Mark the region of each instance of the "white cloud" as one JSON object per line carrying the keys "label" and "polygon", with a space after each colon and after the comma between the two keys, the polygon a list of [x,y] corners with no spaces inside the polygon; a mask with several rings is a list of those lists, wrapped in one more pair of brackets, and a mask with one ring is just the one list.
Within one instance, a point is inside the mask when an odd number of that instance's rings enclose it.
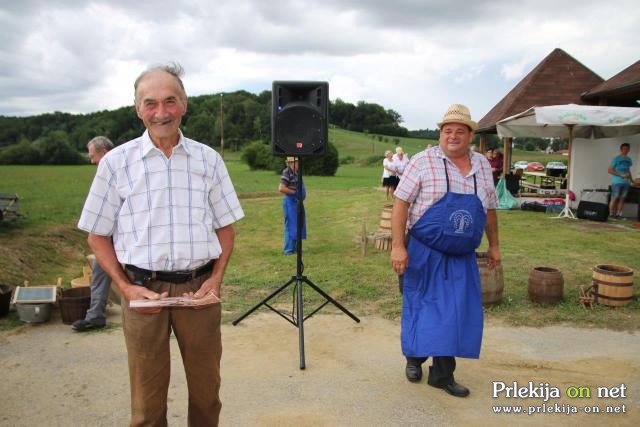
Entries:
{"label": "white cloud", "polygon": [[520,61],[512,63],[507,64],[503,64],[501,71],[501,75],[508,81],[510,81],[522,78],[525,74],[525,68],[529,65],[530,61],[527,59],[521,59]]}
{"label": "white cloud", "polygon": [[178,4],[164,0],[92,0],[21,0],[0,5],[0,114],[21,115],[53,111],[88,112],[131,104],[133,79],[148,65],[175,60],[186,68],[185,85],[191,95],[243,89],[258,91],[270,89],[272,80],[329,80],[331,99],[339,97],[348,102],[377,102],[400,113],[409,128],[432,127],[451,102],[466,102],[476,117],[480,118],[553,49],[558,46],[606,79],[637,60],[637,51],[630,47],[640,36],[640,12],[633,0],[619,0],[615,6],[594,0],[560,2],[548,0],[493,0],[469,2],[461,9],[444,0],[274,0],[269,2],[256,0],[190,0]]}
{"label": "white cloud", "polygon": [[469,67],[456,77],[453,79],[457,83],[461,83],[466,81],[471,80],[482,74],[485,68],[484,63],[479,65],[474,65]]}

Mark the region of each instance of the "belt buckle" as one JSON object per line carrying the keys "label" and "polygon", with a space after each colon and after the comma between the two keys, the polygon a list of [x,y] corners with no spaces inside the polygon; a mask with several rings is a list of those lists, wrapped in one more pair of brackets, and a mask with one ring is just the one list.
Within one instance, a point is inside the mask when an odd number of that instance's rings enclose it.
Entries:
{"label": "belt buckle", "polygon": [[137,285],[144,286],[145,286],[150,282],[155,279],[156,274],[153,272],[150,274],[144,272],[132,270],[129,270],[133,273],[133,278],[132,282]]}

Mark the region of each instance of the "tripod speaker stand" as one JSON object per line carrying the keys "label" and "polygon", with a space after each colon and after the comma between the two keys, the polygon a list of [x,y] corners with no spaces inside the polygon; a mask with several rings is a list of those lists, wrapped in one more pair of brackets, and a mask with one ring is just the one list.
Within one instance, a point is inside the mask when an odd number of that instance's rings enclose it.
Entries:
{"label": "tripod speaker stand", "polygon": [[[298,328],[299,336],[300,369],[305,369],[304,330],[304,322],[329,303],[331,303],[355,321],[360,322],[358,318],[347,309],[316,285],[303,274],[302,251],[302,239],[303,209],[302,200],[298,196],[297,203],[297,228],[296,251],[296,274],[289,280],[264,299],[244,313],[239,318],[232,322],[234,326],[263,305],[273,311]],[[291,315],[284,313],[270,305],[270,301],[284,291],[292,284],[294,285],[294,291],[296,295]],[[325,301],[305,317],[303,311],[303,287],[304,283],[305,284],[322,296]],[[296,161],[298,162],[298,178],[296,189],[298,195],[302,194],[302,167],[299,156]]]}

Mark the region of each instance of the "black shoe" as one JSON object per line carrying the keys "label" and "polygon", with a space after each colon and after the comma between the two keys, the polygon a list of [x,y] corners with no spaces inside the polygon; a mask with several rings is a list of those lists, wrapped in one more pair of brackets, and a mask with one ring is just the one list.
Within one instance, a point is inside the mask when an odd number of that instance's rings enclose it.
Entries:
{"label": "black shoe", "polygon": [[409,362],[408,361],[405,370],[406,378],[411,382],[419,382],[422,378],[422,366],[418,364],[413,364]]}
{"label": "black shoe", "polygon": [[76,331],[77,332],[85,332],[90,330],[103,328],[107,325],[105,324],[98,324],[82,319],[75,321],[71,326],[72,330]]}
{"label": "black shoe", "polygon": [[440,385],[429,383],[430,386],[443,389],[448,393],[456,397],[467,397],[470,393],[468,388],[453,381],[448,384]]}

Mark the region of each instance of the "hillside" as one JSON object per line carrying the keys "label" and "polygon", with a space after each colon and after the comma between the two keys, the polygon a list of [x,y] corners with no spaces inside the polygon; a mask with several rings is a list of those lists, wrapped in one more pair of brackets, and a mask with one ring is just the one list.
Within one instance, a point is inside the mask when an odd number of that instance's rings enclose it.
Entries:
{"label": "hillside", "polygon": [[335,145],[339,152],[340,160],[350,156],[356,159],[365,159],[371,156],[379,155],[381,160],[386,150],[395,150],[396,145],[403,147],[403,150],[411,156],[416,153],[426,148],[427,144],[437,144],[438,141],[416,138],[388,136],[368,134],[331,127],[329,130],[329,141]]}

